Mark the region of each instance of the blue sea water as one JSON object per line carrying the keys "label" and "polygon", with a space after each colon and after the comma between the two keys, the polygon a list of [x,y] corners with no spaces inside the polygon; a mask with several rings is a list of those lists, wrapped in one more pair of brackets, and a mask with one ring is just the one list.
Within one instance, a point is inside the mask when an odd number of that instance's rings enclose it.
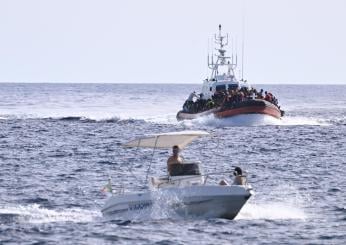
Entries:
{"label": "blue sea water", "polygon": [[[219,244],[346,244],[346,85],[258,85],[254,87],[271,91],[277,97],[286,114],[282,120],[252,115],[226,119],[216,119],[211,116],[190,121],[177,122],[175,116],[189,93],[194,90],[199,91],[200,85],[152,84],[0,84],[0,244]],[[180,218],[167,211],[164,203],[150,219],[122,220],[106,221],[99,212],[107,197],[101,190],[111,175],[115,188],[123,186],[130,191],[140,191],[145,189],[145,173],[151,152],[146,150],[126,149],[121,147],[122,143],[141,135],[178,130],[205,130],[211,133],[210,137],[203,138],[186,148],[183,153],[185,158],[199,159],[203,163],[205,172],[228,170],[239,165],[248,172],[248,180],[256,191],[235,220],[192,218]],[[164,175],[168,150],[156,151],[153,166],[153,175]]]}

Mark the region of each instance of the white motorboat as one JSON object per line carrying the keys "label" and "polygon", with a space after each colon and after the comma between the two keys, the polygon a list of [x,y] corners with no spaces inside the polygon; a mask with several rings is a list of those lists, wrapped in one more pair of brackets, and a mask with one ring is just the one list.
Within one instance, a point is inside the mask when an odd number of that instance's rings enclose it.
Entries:
{"label": "white motorboat", "polygon": [[[115,219],[131,219],[139,215],[150,216],[157,211],[156,209],[163,207],[177,215],[208,218],[222,218],[231,219],[235,218],[243,206],[252,194],[252,188],[247,182],[245,176],[240,176],[242,179],[242,183],[228,185],[212,184],[207,183],[210,176],[218,174],[229,174],[231,171],[221,171],[217,173],[202,174],[199,162],[188,162],[184,160],[184,164],[175,164],[167,176],[157,177],[148,177],[151,163],[148,167],[147,178],[149,185],[149,190],[143,193],[126,193],[123,191],[119,193],[113,193],[106,202],[102,210],[103,215]],[[126,147],[150,147],[154,149],[159,148],[171,148],[177,144],[181,150],[195,139],[202,136],[208,135],[208,133],[203,131],[182,131],[180,132],[164,133],[140,138],[129,142],[124,145]]]}

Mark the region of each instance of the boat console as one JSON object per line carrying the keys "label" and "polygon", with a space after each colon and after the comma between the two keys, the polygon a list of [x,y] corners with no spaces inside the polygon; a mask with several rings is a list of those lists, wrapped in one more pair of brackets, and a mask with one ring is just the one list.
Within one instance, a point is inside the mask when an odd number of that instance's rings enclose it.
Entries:
{"label": "boat console", "polygon": [[171,169],[170,176],[179,176],[196,175],[201,175],[200,169],[199,167],[199,163],[185,163],[183,164],[173,164],[171,165]]}
{"label": "boat console", "polygon": [[173,164],[171,167],[171,172],[168,176],[158,177],[151,177],[150,181],[151,186],[155,188],[171,187],[176,186],[184,186],[201,185],[205,183],[205,178],[201,173],[199,162],[187,162],[189,163],[179,164]]}

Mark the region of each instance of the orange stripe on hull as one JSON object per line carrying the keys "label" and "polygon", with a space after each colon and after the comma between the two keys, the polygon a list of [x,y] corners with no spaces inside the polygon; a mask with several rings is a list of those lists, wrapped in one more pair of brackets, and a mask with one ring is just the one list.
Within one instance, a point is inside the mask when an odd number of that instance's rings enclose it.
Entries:
{"label": "orange stripe on hull", "polygon": [[252,107],[247,107],[231,109],[220,112],[216,112],[215,115],[217,117],[222,118],[234,116],[244,114],[264,114],[272,116],[278,119],[282,118],[281,117],[281,113],[278,109],[274,107],[264,106],[250,106]]}

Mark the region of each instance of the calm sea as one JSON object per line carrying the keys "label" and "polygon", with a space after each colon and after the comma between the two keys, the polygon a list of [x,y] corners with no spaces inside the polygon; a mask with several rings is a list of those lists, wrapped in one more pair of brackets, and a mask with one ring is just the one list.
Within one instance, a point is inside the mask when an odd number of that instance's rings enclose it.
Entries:
{"label": "calm sea", "polygon": [[[0,84],[0,244],[215,244],[346,244],[346,86],[324,85],[258,85],[254,86],[273,92],[287,115],[281,120],[260,116],[242,116],[223,120],[207,117],[185,122],[176,122],[175,115],[191,91],[200,89],[200,85],[134,84]],[[151,152],[147,150],[125,149],[121,147],[122,143],[141,135],[180,130],[205,130],[211,133],[210,137],[203,138],[186,148],[183,153],[185,158],[199,159],[202,163],[206,172],[228,170],[238,165],[248,172],[248,178],[255,192],[235,220],[183,218],[167,212],[168,206],[165,202],[150,219],[122,220],[106,221],[99,212],[107,197],[101,190],[110,175],[115,187],[125,186],[128,192],[146,190],[145,175]],[[164,175],[168,151],[162,150],[155,153],[152,175]],[[210,181],[218,181],[217,176]]]}

